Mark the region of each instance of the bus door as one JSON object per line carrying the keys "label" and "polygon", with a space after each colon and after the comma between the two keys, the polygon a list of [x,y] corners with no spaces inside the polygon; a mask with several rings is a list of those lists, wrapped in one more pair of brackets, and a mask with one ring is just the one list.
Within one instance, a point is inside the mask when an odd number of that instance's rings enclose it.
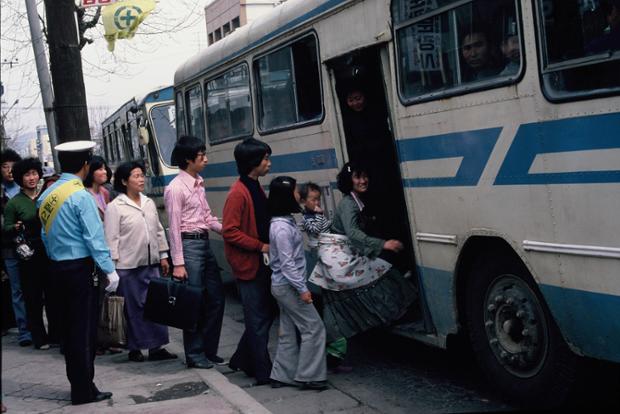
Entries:
{"label": "bus door", "polygon": [[[381,63],[381,45],[356,51],[328,62],[328,66],[335,84],[335,100],[340,109],[339,113],[344,136],[348,161],[363,165],[369,174],[369,189],[365,201],[365,210],[370,218],[367,233],[372,236],[384,239],[398,239],[405,245],[404,251],[398,254],[384,252],[385,258],[404,274],[410,272],[410,280],[419,285],[417,275],[410,226],[396,145],[390,124],[390,111],[386,94],[386,86]],[[419,316],[423,330],[428,331],[430,324],[425,322],[423,317]]]}

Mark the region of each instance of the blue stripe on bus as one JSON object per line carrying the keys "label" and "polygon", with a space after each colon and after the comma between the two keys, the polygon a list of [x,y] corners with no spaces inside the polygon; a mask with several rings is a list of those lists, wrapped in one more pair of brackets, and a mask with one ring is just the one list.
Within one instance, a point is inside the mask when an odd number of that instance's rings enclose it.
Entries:
{"label": "blue stripe on bus", "polygon": [[565,288],[548,285],[538,285],[565,339],[577,348],[585,355],[596,358],[620,362],[620,304],[620,296]]}
{"label": "blue stripe on bus", "polygon": [[[330,169],[336,169],[338,166],[335,150],[332,148],[280,155],[275,155],[271,157],[272,162],[271,173],[295,173],[307,171]],[[237,177],[238,173],[235,161],[208,164],[201,173],[202,177],[211,179],[216,178]],[[176,175],[167,175],[162,177],[151,177],[151,182],[153,185],[162,186],[168,185]],[[228,191],[229,186],[224,187],[207,187],[207,191]]]}
{"label": "blue stripe on bus", "polygon": [[615,183],[620,182],[620,164],[616,170],[594,171],[580,171],[557,173],[528,173],[537,155],[541,154],[552,153],[620,148],[620,113],[589,116],[521,125],[501,167],[495,181],[495,185],[569,184],[578,183]]}
{"label": "blue stripe on bus", "polygon": [[502,127],[452,133],[397,141],[400,162],[462,157],[462,161],[456,175],[451,177],[409,178],[403,180],[405,187],[472,186],[477,185],[488,160],[501,132]]}

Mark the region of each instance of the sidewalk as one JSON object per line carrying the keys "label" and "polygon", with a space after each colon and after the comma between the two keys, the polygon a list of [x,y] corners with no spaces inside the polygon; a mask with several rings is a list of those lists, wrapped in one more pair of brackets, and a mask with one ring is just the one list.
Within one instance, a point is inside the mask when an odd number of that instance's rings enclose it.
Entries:
{"label": "sidewalk", "polygon": [[98,356],[95,362],[96,369],[95,383],[102,390],[113,392],[113,399],[102,402],[77,406],[70,405],[69,385],[65,372],[64,356],[60,355],[57,348],[44,351],[18,347],[16,333],[2,337],[2,381],[3,403],[8,409],[7,413],[168,413],[173,412],[223,414],[242,413],[263,414],[270,413],[239,387],[230,383],[227,378],[215,369],[206,370],[186,369],[183,363],[181,332],[171,328],[171,343],[166,348],[180,357],[176,360],[136,363],[128,361],[126,351],[121,354]]}

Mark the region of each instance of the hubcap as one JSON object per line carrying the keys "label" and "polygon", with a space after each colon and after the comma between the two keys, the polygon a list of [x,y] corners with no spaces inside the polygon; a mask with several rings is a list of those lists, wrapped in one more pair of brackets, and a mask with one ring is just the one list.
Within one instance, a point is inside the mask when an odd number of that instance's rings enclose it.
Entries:
{"label": "hubcap", "polygon": [[549,339],[546,321],[542,307],[535,294],[524,281],[514,275],[502,275],[494,280],[487,291],[484,304],[484,325],[490,347],[499,363],[512,374],[519,377],[526,378],[536,375],[542,367],[547,353]]}

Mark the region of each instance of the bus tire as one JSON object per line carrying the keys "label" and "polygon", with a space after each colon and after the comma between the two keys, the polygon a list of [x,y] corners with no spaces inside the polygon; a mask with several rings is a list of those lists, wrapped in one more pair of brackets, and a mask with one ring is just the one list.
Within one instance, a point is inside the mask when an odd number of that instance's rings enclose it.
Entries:
{"label": "bus tire", "polygon": [[559,405],[566,400],[576,377],[577,358],[564,341],[530,273],[521,261],[515,258],[502,260],[498,257],[494,259],[479,260],[473,268],[466,292],[466,319],[471,345],[478,363],[491,384],[508,400],[521,406],[551,407]]}

